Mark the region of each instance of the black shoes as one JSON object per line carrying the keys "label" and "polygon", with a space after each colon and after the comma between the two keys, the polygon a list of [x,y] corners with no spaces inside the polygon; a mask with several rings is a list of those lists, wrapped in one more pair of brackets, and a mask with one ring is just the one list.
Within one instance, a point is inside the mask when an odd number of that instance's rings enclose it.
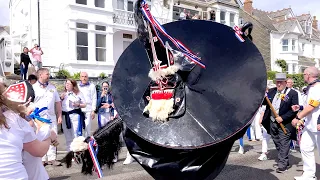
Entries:
{"label": "black shoes", "polygon": [[276,171],[278,173],[282,173],[287,171],[287,167],[283,167],[285,168],[277,168]]}

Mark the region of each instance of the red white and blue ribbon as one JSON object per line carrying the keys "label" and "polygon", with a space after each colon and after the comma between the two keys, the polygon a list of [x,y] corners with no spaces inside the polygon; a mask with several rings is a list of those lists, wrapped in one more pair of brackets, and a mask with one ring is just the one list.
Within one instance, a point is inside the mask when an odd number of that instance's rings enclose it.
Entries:
{"label": "red white and blue ribbon", "polygon": [[162,44],[164,44],[162,40],[159,36],[158,31],[161,33],[171,41],[184,55],[185,56],[196,64],[197,64],[203,68],[205,68],[205,65],[201,62],[201,58],[196,55],[192,52],[182,43],[178,40],[169,35],[159,22],[157,21],[151,13],[148,7],[148,4],[143,0],[141,4],[141,9],[144,16],[150,23],[150,26],[155,30],[157,37],[158,35],[158,40],[160,40]]}
{"label": "red white and blue ribbon", "polygon": [[240,27],[239,29],[239,27],[235,25],[233,28],[235,31],[235,35],[239,40],[240,42],[244,42],[245,41],[242,36],[243,32],[242,31]]}
{"label": "red white and blue ribbon", "polygon": [[[99,163],[97,159],[97,155],[96,157],[98,150],[98,146],[95,141],[94,138],[91,138],[88,144],[88,149],[93,162],[94,167],[96,172],[97,172],[98,178],[104,177],[103,176],[103,174]],[[96,150],[95,151],[94,146],[96,146]]]}
{"label": "red white and blue ribbon", "polygon": [[304,128],[304,125],[303,124],[297,125],[296,129],[297,127],[297,140],[299,145],[300,145],[302,132]]}

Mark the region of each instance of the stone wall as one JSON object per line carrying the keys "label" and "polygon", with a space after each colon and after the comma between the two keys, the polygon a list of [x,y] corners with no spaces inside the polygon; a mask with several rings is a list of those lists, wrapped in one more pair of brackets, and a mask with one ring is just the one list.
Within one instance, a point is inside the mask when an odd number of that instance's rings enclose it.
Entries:
{"label": "stone wall", "polygon": [[242,19],[243,17],[244,22],[251,22],[253,25],[253,29],[251,34],[253,39],[253,42],[256,46],[262,55],[267,69],[269,72],[271,69],[271,59],[270,40],[270,34],[269,30],[258,21],[247,13],[241,9],[239,11],[239,15]]}

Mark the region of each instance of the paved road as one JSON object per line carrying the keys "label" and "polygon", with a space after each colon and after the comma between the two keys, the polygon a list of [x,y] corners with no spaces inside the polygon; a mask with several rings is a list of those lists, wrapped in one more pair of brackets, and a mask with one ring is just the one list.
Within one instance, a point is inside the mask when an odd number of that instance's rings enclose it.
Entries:
{"label": "paved road", "polygon": [[[289,180],[293,180],[293,177],[302,174],[302,167],[301,156],[299,152],[291,154],[289,158],[292,166],[287,172],[280,174],[276,173],[273,167],[277,156],[276,151],[272,143],[270,143],[271,149],[269,155],[269,160],[265,161],[259,161],[257,158],[259,157],[261,150],[261,141],[251,142],[245,140],[245,154],[238,154],[238,141],[235,142],[226,165],[223,170],[215,180]],[[127,150],[123,148],[119,156],[119,161],[117,162],[112,170],[103,169],[104,177],[100,179],[114,180],[152,180],[153,178],[149,175],[144,170],[137,162],[127,165],[122,164],[125,158]],[[60,167],[56,167],[48,166],[46,167],[52,180],[61,180],[65,179],[76,180],[86,180],[97,179],[96,174],[86,176],[80,173],[81,167],[75,164],[72,168],[68,169],[64,166]],[[58,159],[64,157],[64,135],[59,135],[59,140],[61,145],[58,150],[59,150]],[[319,162],[319,155],[316,154],[317,162]],[[317,164],[317,169],[320,170],[319,164]],[[320,180],[320,171],[317,174]]]}

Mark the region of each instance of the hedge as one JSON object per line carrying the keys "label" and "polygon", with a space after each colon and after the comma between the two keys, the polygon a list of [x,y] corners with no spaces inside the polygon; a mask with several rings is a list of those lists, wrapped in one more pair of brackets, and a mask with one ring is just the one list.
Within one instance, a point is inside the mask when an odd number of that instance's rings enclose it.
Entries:
{"label": "hedge", "polygon": [[[287,78],[292,78],[294,81],[294,87],[296,88],[300,88],[298,89],[302,88],[302,87],[307,85],[304,81],[303,74],[287,74]],[[267,75],[268,80],[274,80],[275,78],[275,74],[278,72],[273,71],[269,71],[268,70]]]}

